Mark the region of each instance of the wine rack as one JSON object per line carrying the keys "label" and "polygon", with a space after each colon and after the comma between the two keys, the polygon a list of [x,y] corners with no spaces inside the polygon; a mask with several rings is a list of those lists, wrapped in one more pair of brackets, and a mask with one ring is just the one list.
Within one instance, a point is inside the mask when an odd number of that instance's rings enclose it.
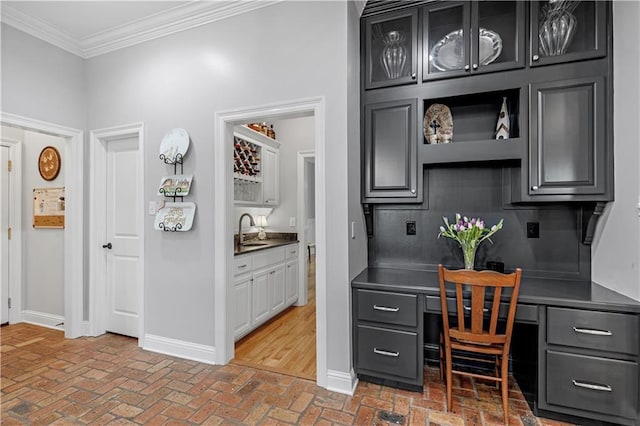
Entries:
{"label": "wine rack", "polygon": [[242,139],[236,136],[234,139],[234,200],[251,203],[260,201],[260,195],[262,178],[261,167],[261,146]]}

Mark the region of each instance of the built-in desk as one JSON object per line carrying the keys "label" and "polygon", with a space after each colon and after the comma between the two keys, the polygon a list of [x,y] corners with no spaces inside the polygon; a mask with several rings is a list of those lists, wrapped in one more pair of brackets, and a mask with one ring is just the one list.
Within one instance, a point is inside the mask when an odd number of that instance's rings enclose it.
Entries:
{"label": "built-in desk", "polygon": [[[534,411],[538,416],[563,418],[569,416],[628,425],[639,425],[640,385],[640,303],[592,282],[522,277],[512,347],[512,371],[521,388],[526,393]],[[440,326],[440,308],[438,276],[437,271],[419,271],[385,268],[367,268],[352,281],[352,290],[354,365],[359,378],[417,390],[422,388],[422,372],[425,362],[437,360],[437,337]]]}

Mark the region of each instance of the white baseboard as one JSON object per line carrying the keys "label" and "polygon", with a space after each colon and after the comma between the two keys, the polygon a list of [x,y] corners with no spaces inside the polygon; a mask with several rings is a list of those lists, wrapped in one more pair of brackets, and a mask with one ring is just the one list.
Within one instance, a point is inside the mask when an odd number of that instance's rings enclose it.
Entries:
{"label": "white baseboard", "polygon": [[145,334],[142,348],[150,351],[209,364],[216,364],[215,347],[187,342],[155,335]]}
{"label": "white baseboard", "polygon": [[23,310],[22,313],[22,322],[24,322],[57,330],[64,331],[64,317],[62,316],[44,313],[28,310]]}
{"label": "white baseboard", "polygon": [[340,371],[328,370],[327,373],[327,385],[326,389],[332,391],[350,395],[354,394],[356,387],[358,383],[358,379],[353,370],[349,373],[341,372]]}

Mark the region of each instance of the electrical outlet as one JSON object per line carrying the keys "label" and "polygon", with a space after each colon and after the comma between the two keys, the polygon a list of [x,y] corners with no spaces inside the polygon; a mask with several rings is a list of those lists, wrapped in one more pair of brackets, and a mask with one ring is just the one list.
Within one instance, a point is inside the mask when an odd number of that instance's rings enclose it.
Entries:
{"label": "electrical outlet", "polygon": [[416,235],[416,222],[414,221],[407,221],[406,224],[406,235]]}
{"label": "electrical outlet", "polygon": [[527,222],[526,225],[527,238],[539,238],[539,223],[537,222]]}

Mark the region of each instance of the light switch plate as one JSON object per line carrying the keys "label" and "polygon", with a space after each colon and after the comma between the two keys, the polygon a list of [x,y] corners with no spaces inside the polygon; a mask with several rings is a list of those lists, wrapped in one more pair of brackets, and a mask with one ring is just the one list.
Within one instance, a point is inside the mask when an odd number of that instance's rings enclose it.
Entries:
{"label": "light switch plate", "polygon": [[148,210],[148,214],[151,215],[155,216],[156,212],[156,205],[155,201],[150,201],[149,204]]}
{"label": "light switch plate", "polygon": [[296,225],[296,217],[290,217],[289,222],[289,226],[291,227],[295,227]]}

